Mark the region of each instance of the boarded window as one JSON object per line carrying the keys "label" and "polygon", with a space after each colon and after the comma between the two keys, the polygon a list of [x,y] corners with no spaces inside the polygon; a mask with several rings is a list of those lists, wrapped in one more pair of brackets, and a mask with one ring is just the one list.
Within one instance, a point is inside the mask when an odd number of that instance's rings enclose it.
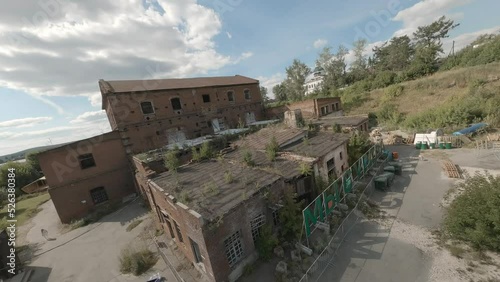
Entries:
{"label": "boarded window", "polygon": [[202,94],[203,102],[205,103],[209,103],[210,101],[210,95],[208,94],[204,94],[203,96]]}
{"label": "boarded window", "polygon": [[182,108],[180,98],[173,98],[172,100],[171,98],[171,103],[173,110],[181,110]]}
{"label": "boarded window", "polygon": [[226,256],[231,267],[235,266],[237,262],[241,260],[243,257],[243,250],[241,240],[241,232],[237,231],[224,241],[225,250]]}
{"label": "boarded window", "polygon": [[97,187],[99,188],[95,188],[90,191],[91,197],[94,203],[95,204],[99,204],[108,201],[108,196],[104,188],[105,187]]}
{"label": "boarded window", "polygon": [[234,102],[234,92],[232,91],[228,91],[227,93],[228,101],[230,102]]}
{"label": "boarded window", "polygon": [[149,114],[153,114],[154,112],[154,108],[151,102],[147,101],[143,102],[140,103],[141,107],[142,113],[146,115]]}
{"label": "boarded window", "polygon": [[81,155],[78,157],[80,164],[81,169],[85,169],[96,166],[95,161],[92,154],[83,154],[85,155]]}

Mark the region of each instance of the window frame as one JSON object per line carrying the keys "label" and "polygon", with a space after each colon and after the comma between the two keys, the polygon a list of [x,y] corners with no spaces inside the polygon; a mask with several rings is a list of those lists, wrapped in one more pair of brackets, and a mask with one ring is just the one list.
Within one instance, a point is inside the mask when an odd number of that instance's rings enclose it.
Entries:
{"label": "window frame", "polygon": [[[178,97],[174,97],[170,99],[170,103],[171,105],[173,110],[176,111],[182,110],[182,103],[180,98]],[[179,105],[179,108],[177,109],[174,104],[173,102],[174,100],[178,101]]]}
{"label": "window frame", "polygon": [[[87,153],[89,154],[83,154],[78,156],[78,160],[80,165],[80,168],[83,170],[88,169],[94,167],[96,167],[96,163],[92,153]],[[85,164],[84,166],[83,162],[89,160],[93,163],[89,164]]]}
{"label": "window frame", "polygon": [[[152,101],[142,101],[141,103],[140,101],[140,106],[142,114],[144,115],[148,115],[155,114],[155,109]],[[151,107],[152,112],[150,113],[146,113],[144,112],[143,103],[149,103]]]}
{"label": "window frame", "polygon": [[[227,97],[229,102],[233,103],[235,102],[235,98],[234,91],[232,90],[228,90],[226,93]],[[231,96],[231,100],[230,98]]]}
{"label": "window frame", "polygon": [[[91,197],[94,204],[95,205],[97,205],[108,202],[109,201],[109,197],[106,191],[104,186],[100,186],[92,189],[89,192]],[[101,199],[102,197],[102,201]]]}
{"label": "window frame", "polygon": [[250,221],[251,231],[253,242],[256,243],[258,238],[260,237],[261,230],[263,226],[264,226],[266,222],[266,218],[264,214],[262,213],[255,217]]}
{"label": "window frame", "polygon": [[227,261],[228,261],[230,267],[232,268],[237,265],[237,263],[243,259],[244,253],[242,241],[242,235],[240,230],[238,230],[226,238],[223,242]]}
{"label": "window frame", "polygon": [[184,241],[182,233],[179,225],[178,225],[177,221],[173,220],[174,224],[174,227],[177,234],[177,239],[178,237],[179,242],[183,243]]}
{"label": "window frame", "polygon": [[[211,101],[210,94],[202,94],[202,99],[203,103],[210,103]],[[208,98],[208,100],[204,99],[207,98]]]}
{"label": "window frame", "polygon": [[[244,94],[245,101],[246,100],[251,100],[251,93],[250,89],[247,88],[243,90]],[[248,93],[248,98],[247,96]]]}

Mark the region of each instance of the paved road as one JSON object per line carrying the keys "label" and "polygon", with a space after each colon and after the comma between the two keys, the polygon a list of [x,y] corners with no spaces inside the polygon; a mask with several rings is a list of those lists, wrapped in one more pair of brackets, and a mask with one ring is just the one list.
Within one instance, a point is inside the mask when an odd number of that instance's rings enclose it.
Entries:
{"label": "paved road", "polygon": [[[140,277],[121,275],[119,271],[119,255],[122,249],[128,246],[140,245],[144,240],[137,238],[148,224],[147,211],[136,203],[132,203],[121,211],[104,218],[97,224],[75,230],[59,236],[53,241],[46,242],[37,253],[43,253],[34,259],[29,266],[35,269],[34,275],[30,281],[35,282],[86,282],[90,281],[103,282],[120,282],[124,281],[143,282],[151,275],[158,272],[169,281],[175,281],[173,275],[161,258],[151,271]],[[138,218],[147,219],[130,232],[125,231],[128,224]],[[33,220],[38,222],[43,219],[43,214],[51,214],[47,211]],[[29,233],[31,239],[36,240],[36,230]],[[144,243],[153,250],[157,250],[153,245]],[[57,248],[53,248],[66,242],[67,243]],[[41,225],[37,222],[36,226]]]}
{"label": "paved road", "polygon": [[431,159],[424,161],[418,160],[418,151],[408,146],[395,146],[390,149],[399,152],[400,157],[404,164],[404,171],[402,176],[397,176],[390,192],[383,192],[375,191],[372,197],[390,217],[384,225],[372,221],[362,220],[353,227],[346,240],[341,246],[331,265],[326,270],[321,277],[320,281],[362,282],[393,281],[428,281],[431,264],[431,260],[423,251],[412,244],[391,236],[391,225],[397,217],[399,221],[414,225],[431,229],[439,226],[442,216],[442,212],[439,205],[443,196],[449,188],[452,182],[443,176],[439,162]]}

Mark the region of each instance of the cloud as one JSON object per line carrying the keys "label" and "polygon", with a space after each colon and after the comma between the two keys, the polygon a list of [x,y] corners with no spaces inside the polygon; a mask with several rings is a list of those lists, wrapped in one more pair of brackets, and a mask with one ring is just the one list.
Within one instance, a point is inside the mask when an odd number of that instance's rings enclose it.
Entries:
{"label": "cloud", "polygon": [[78,116],[74,119],[70,121],[70,123],[75,124],[94,121],[99,120],[105,119],[107,120],[106,112],[103,110],[99,111],[86,112]]}
{"label": "cloud", "polygon": [[268,91],[269,98],[274,99],[275,97],[273,92],[272,91],[274,86],[280,83],[285,79],[285,75],[282,73],[277,73],[269,77],[267,77],[261,76],[256,78],[260,81],[260,86],[266,87]]}
{"label": "cloud", "polygon": [[27,0],[4,3],[0,12],[0,44],[3,48],[0,52],[0,86],[23,91],[51,106],[62,114],[64,110],[46,97],[55,96],[85,95],[95,105],[100,102],[95,96],[99,91],[97,85],[98,79],[143,79],[163,77],[184,77],[203,74],[246,59],[252,53],[245,53],[235,58],[221,54],[215,49],[216,45],[214,39],[221,31],[221,20],[215,11],[198,4],[196,0],[167,0],[147,1],[146,5],[142,0],[99,0],[77,1],[64,0],[48,1]]}
{"label": "cloud", "polygon": [[227,37],[230,39],[232,39],[232,37],[231,33],[227,32],[226,33]]}
{"label": "cloud", "polygon": [[37,117],[35,118],[26,118],[10,120],[2,122],[0,122],[0,128],[12,128],[31,127],[37,124],[41,124],[49,121],[52,120],[52,117]]}
{"label": "cloud", "polygon": [[393,35],[397,36],[410,35],[420,26],[428,25],[439,18],[443,15],[447,15],[447,17],[452,19],[457,20],[463,17],[463,13],[458,13],[450,14],[450,10],[457,7],[465,5],[473,1],[474,0],[423,0],[412,6],[399,12],[393,19],[395,21],[401,21],[404,26]]}
{"label": "cloud", "polygon": [[328,41],[325,39],[320,39],[316,40],[313,44],[314,48],[319,49],[323,48],[324,47],[328,44]]}
{"label": "cloud", "polygon": [[251,52],[245,52],[243,53],[242,53],[240,57],[238,57],[235,61],[234,59],[233,64],[237,64],[244,60],[245,60],[253,56],[253,53]]}

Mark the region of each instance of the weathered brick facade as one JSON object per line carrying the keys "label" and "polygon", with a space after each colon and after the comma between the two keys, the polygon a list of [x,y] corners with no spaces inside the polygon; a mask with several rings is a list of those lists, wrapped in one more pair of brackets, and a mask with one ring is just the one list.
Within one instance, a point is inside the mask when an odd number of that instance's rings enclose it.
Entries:
{"label": "weathered brick facade", "polygon": [[[39,162],[49,187],[49,193],[62,222],[67,223],[74,219],[78,219],[95,210],[100,204],[121,201],[123,197],[133,194],[135,189],[132,173],[120,136],[118,132],[111,132],[105,134],[75,142],[67,145],[43,152],[38,155]],[[103,187],[106,196],[101,193],[101,197],[96,195],[94,200],[91,194],[92,189]],[[82,161],[87,163],[87,167],[82,166]],[[104,201],[96,204],[95,199]],[[86,159],[82,160],[83,155]],[[107,197],[105,201],[103,197]]]}
{"label": "weathered brick facade", "polygon": [[[103,105],[113,130],[120,131],[124,143],[129,153],[138,153],[162,147],[170,143],[207,135],[225,129],[233,128],[263,119],[263,108],[259,82],[260,81],[240,76],[228,77],[206,78],[127,82],[117,81],[100,81],[99,85],[103,96]],[[141,103],[151,107],[150,111],[144,113]]]}
{"label": "weathered brick facade", "polygon": [[283,116],[286,111],[290,111],[301,110],[302,116],[305,119],[317,119],[323,116],[331,114],[343,115],[342,107],[341,103],[340,98],[336,97],[330,98],[323,98],[311,99],[292,103],[275,107],[265,109],[266,118],[271,119],[283,119]]}

